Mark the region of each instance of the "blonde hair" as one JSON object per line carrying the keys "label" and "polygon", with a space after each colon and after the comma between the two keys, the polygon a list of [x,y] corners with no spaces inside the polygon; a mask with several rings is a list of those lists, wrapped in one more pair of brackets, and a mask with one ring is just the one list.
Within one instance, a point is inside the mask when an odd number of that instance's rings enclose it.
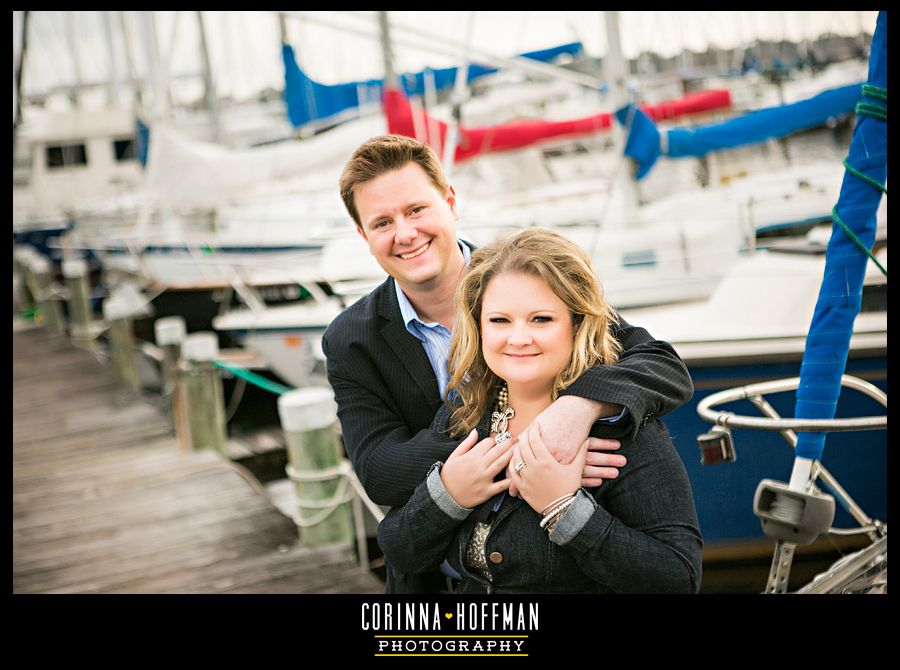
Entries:
{"label": "blonde hair", "polygon": [[410,163],[416,163],[421,167],[437,190],[443,195],[447,193],[449,186],[439,158],[428,145],[411,138],[399,135],[382,135],[371,138],[358,147],[343,169],[339,182],[340,194],[348,212],[358,227],[362,225],[355,203],[355,188],[388,172],[401,169]]}
{"label": "blonde hair", "polygon": [[618,315],[604,298],[601,284],[586,253],[570,240],[554,232],[538,228],[528,228],[472,252],[468,271],[464,276],[456,294],[456,316],[448,363],[451,378],[446,391],[456,390],[462,403],[452,414],[450,425],[452,435],[465,434],[480,423],[502,381],[488,368],[482,353],[480,330],[481,307],[486,288],[493,278],[506,272],[516,272],[540,277],[569,309],[577,330],[570,362],[555,378],[552,394],[553,400],[587,370],[599,364],[615,364],[622,347],[610,331],[611,326],[618,323]]}

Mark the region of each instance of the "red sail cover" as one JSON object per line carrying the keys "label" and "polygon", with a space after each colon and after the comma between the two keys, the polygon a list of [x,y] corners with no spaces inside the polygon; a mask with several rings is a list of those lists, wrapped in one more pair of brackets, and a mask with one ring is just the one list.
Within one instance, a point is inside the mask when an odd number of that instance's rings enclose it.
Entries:
{"label": "red sail cover", "polygon": [[[454,161],[460,162],[480,154],[517,149],[547,139],[579,136],[607,130],[611,127],[612,114],[605,112],[587,117],[564,121],[517,121],[496,126],[467,128],[460,127]],[[414,109],[402,90],[390,88],[385,90],[384,104],[389,133],[415,137],[428,143],[438,154],[442,155],[448,129],[448,124],[428,116],[422,109]],[[726,88],[691,93],[682,98],[640,108],[655,121],[674,118],[683,115],[731,107],[731,94]]]}

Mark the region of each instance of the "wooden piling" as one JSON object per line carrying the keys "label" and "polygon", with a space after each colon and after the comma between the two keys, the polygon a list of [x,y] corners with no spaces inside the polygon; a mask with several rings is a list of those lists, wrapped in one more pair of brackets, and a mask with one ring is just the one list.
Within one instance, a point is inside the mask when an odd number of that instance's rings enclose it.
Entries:
{"label": "wooden piling", "polygon": [[26,271],[29,272],[28,280],[30,293],[34,296],[42,323],[52,332],[59,334],[65,334],[65,319],[55,289],[51,263],[44,257],[39,255],[35,255],[30,258]]}
{"label": "wooden piling", "polygon": [[294,485],[298,503],[297,520],[300,530],[300,542],[308,547],[337,543],[352,543],[353,533],[351,513],[348,503],[352,498],[352,491],[344,471],[346,465],[336,431],[337,413],[332,391],[324,387],[308,387],[285,393],[279,397],[278,408],[281,424],[285,434],[289,462],[287,472]]}
{"label": "wooden piling", "polygon": [[186,337],[182,346],[183,363],[181,377],[186,398],[191,446],[193,450],[212,449],[225,457],[227,436],[224,406],[224,395],[221,378],[213,363],[218,354],[218,341],[215,333],[196,333]]}
{"label": "wooden piling", "polygon": [[141,389],[139,376],[135,360],[135,353],[133,325],[130,313],[113,300],[106,300],[103,304],[103,314],[108,327],[108,335],[109,349],[113,367],[113,374],[116,380],[132,389],[137,394]]}
{"label": "wooden piling", "polygon": [[30,272],[29,265],[32,259],[38,255],[32,247],[24,245],[16,245],[14,249],[13,258],[14,279],[20,312],[29,312],[35,308],[35,300],[33,295],[29,286],[28,277]]}
{"label": "wooden piling", "polygon": [[169,402],[168,416],[174,428],[179,447],[186,452],[191,449],[190,429],[183,389],[183,384],[180,383],[180,372],[179,361],[181,357],[181,348],[186,336],[186,324],[184,318],[179,316],[159,318],[154,323],[155,340],[157,345],[163,352],[162,373],[162,393]]}
{"label": "wooden piling", "polygon": [[68,293],[70,337],[74,344],[83,346],[93,342],[92,313],[89,294],[87,263],[82,259],[63,260],[62,269]]}

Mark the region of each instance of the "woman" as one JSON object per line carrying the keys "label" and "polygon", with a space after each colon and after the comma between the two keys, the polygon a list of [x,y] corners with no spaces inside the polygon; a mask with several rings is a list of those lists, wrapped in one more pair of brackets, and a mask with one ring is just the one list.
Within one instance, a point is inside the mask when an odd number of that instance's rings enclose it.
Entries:
{"label": "woman", "polygon": [[[446,560],[459,577],[454,586],[457,592],[535,593],[540,592],[698,592],[700,583],[702,542],[686,472],[663,424],[655,419],[641,428],[634,439],[623,438],[620,452],[629,462],[617,477],[590,491],[580,487],[586,444],[572,463],[560,465],[549,452],[536,428],[527,430],[532,420],[589,367],[617,362],[619,347],[608,328],[618,317],[603,298],[602,289],[586,254],[568,239],[549,231],[530,228],[475,251],[457,294],[457,312],[449,363],[448,404],[439,411],[433,427],[465,438],[444,463],[436,463],[405,506],[392,509],[379,527],[378,540],[387,559],[401,572],[432,572]],[[610,428],[595,423],[591,436],[608,437]],[[505,494],[512,480],[520,491],[518,499]]]}

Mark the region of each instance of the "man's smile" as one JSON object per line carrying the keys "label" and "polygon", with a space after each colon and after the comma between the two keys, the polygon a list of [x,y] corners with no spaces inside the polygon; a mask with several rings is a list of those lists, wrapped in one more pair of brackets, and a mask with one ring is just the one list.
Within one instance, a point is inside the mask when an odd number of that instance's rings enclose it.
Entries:
{"label": "man's smile", "polygon": [[417,257],[426,251],[430,246],[430,241],[420,247],[410,252],[403,254],[398,254],[401,259],[405,260],[409,260]]}

